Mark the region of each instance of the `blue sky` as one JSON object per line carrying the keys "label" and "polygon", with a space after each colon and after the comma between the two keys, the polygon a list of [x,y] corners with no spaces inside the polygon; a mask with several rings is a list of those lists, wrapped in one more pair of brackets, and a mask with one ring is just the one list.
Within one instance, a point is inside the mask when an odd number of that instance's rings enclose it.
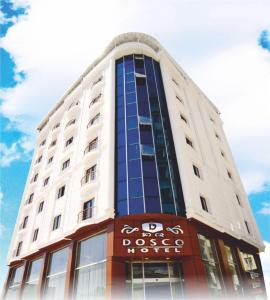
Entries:
{"label": "blue sky", "polygon": [[1,128],[0,157],[1,174],[0,183],[0,283],[4,280],[6,273],[5,260],[12,232],[30,164],[34,145],[36,125],[68,87],[102,50],[115,35],[128,31],[141,31],[151,34],[157,38],[217,106],[221,110],[224,127],[234,156],[249,197],[250,203],[264,240],[270,244],[270,142],[269,107],[270,57],[269,21],[270,9],[269,1],[260,0],[256,2],[239,0],[232,1],[220,0],[217,6],[212,0],[206,0],[202,5],[199,1],[172,0],[164,2],[158,0],[145,2],[132,0],[128,1],[115,0],[108,2],[104,0],[90,2],[91,6],[82,0],[72,1],[11,0],[1,2],[0,22],[1,28],[0,56],[1,60],[0,99],[1,106],[0,119]]}

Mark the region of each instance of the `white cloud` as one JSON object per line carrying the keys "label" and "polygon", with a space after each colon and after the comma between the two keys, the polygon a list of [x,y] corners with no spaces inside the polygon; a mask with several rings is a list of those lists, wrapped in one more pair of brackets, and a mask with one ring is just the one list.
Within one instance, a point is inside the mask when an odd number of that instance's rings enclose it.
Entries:
{"label": "white cloud", "polygon": [[263,207],[257,212],[260,214],[266,215],[270,215],[270,201],[268,202],[263,202],[262,205]]}
{"label": "white cloud", "polygon": [[2,167],[6,167],[10,166],[11,163],[17,160],[29,160],[31,157],[31,152],[33,149],[32,137],[23,136],[23,137],[16,142],[13,143],[9,146],[3,143],[0,143],[0,166]]}
{"label": "white cloud", "polygon": [[223,1],[170,0],[165,2],[161,0],[128,0],[97,1],[35,0],[13,0],[14,6],[29,6],[27,16],[22,17],[8,32],[1,45],[10,52],[16,63],[16,79],[21,71],[25,72],[27,78],[14,88],[3,90],[0,96],[4,99],[1,111],[22,131],[32,135],[37,124],[79,75],[100,53],[115,35],[129,31],[140,31],[151,34],[159,40],[195,80],[222,112],[226,131],[248,192],[261,190],[264,183],[270,180],[269,163],[269,143],[266,137],[270,136],[269,127],[269,90],[269,54],[260,49],[256,45],[260,32],[269,26],[270,1],[266,0],[256,1],[249,0]]}
{"label": "white cloud", "polygon": [[270,297],[270,243],[266,241],[264,241],[265,247],[265,252],[260,254],[261,262],[263,270],[265,282],[267,293],[268,297]]}

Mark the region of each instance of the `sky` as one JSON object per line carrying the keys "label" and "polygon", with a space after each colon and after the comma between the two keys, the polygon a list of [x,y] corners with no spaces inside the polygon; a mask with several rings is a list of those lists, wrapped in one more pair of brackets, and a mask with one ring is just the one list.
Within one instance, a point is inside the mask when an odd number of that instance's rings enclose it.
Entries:
{"label": "sky", "polygon": [[124,32],[137,31],[152,35],[160,42],[220,110],[225,132],[257,222],[266,246],[266,251],[261,256],[267,284],[270,289],[270,103],[270,0],[147,0],[8,0],[2,0],[0,15],[0,63],[1,67],[0,78],[0,123],[1,127],[0,148],[0,283],[4,281],[6,274],[6,256],[31,160],[35,143],[37,125],[50,109],[93,60],[100,54],[113,37]]}

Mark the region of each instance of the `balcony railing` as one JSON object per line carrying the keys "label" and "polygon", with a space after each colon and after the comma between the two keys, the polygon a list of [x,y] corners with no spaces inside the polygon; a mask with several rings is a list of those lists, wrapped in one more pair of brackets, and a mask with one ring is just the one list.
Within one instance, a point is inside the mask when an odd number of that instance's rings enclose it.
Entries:
{"label": "balcony railing", "polygon": [[94,208],[96,207],[92,206],[94,207],[90,207],[86,209],[85,209],[78,213],[78,222],[88,219],[92,218],[94,214]]}
{"label": "balcony railing", "polygon": [[95,124],[99,122],[100,116],[100,114],[98,114],[93,118],[91,119],[87,125],[87,129]]}
{"label": "balcony railing", "polygon": [[101,93],[93,99],[92,100],[89,105],[89,107],[90,109],[92,105],[93,106],[95,103],[99,102],[100,99],[102,95]]}
{"label": "balcony railing", "polygon": [[96,172],[91,172],[87,174],[81,179],[81,186],[82,186],[90,182],[94,182],[96,178]]}

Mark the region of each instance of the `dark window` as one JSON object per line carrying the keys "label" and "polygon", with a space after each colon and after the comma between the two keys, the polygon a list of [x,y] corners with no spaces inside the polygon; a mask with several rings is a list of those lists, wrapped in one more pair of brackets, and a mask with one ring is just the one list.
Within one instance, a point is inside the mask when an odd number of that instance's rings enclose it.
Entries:
{"label": "dark window", "polygon": [[32,203],[34,195],[34,193],[31,193],[27,201],[27,205],[28,204]]}
{"label": "dark window", "polygon": [[102,95],[101,93],[93,99],[92,100],[90,103],[89,108],[94,104],[98,102],[100,99]]}
{"label": "dark window", "polygon": [[53,156],[49,158],[48,163],[49,165],[53,160]]}
{"label": "dark window", "polygon": [[90,180],[95,180],[96,176],[96,165],[95,165],[90,168],[86,170],[86,175],[89,175],[90,179],[89,177]]}
{"label": "dark window", "polygon": [[61,219],[61,215],[59,215],[55,217],[54,220],[53,225],[53,229],[51,230],[55,230],[59,228],[60,226]]}
{"label": "dark window", "polygon": [[66,169],[70,164],[70,159],[66,160],[62,165],[62,170]]}
{"label": "dark window", "polygon": [[183,100],[177,95],[176,94],[176,99],[182,103],[183,103]]}
{"label": "dark window", "polygon": [[82,219],[84,220],[92,217],[93,213],[94,199],[92,199],[88,201],[83,204],[83,214]]}
{"label": "dark window", "polygon": [[222,151],[220,152],[222,157],[225,157],[225,153]]}
{"label": "dark window", "polygon": [[239,205],[240,207],[241,205],[241,203],[240,198],[238,194],[235,194],[237,201]]}
{"label": "dark window", "polygon": [[52,130],[54,130],[60,127],[60,123],[57,123],[53,128]]}
{"label": "dark window", "polygon": [[97,80],[93,82],[92,87],[92,88],[97,84],[102,81],[103,77],[104,76],[100,76]]}
{"label": "dark window", "polygon": [[203,210],[207,212],[209,212],[206,200],[204,197],[200,196],[201,205]]}
{"label": "dark window", "polygon": [[38,236],[39,229],[38,228],[34,230],[33,239],[32,240],[33,242],[37,240]]}
{"label": "dark window", "polygon": [[35,163],[37,164],[41,162],[42,158],[42,154],[36,161]]}
{"label": "dark window", "polygon": [[215,123],[214,119],[211,117],[210,118],[211,122]]}
{"label": "dark window", "polygon": [[100,113],[99,113],[91,119],[90,120],[87,126],[87,128],[88,128],[95,124],[99,121],[100,115]]}
{"label": "dark window", "polygon": [[66,124],[65,128],[66,128],[74,124],[75,124],[76,120],[77,119],[73,119],[71,120]]}
{"label": "dark window", "polygon": [[29,217],[27,216],[26,216],[23,221],[21,228],[23,229],[26,228],[28,221]]}
{"label": "dark window", "polygon": [[251,234],[248,222],[245,220],[245,225],[248,233]]}
{"label": "dark window", "polygon": [[194,164],[193,166],[193,169],[194,173],[197,177],[201,178],[200,172],[198,168],[198,166],[197,168]]}
{"label": "dark window", "polygon": [[21,240],[18,244],[16,251],[15,256],[19,256],[21,252],[23,242]]}
{"label": "dark window", "polygon": [[58,198],[62,198],[60,197],[64,196],[65,190],[65,185],[61,187],[58,189],[57,199]]}
{"label": "dark window", "polygon": [[50,145],[50,147],[52,147],[56,145],[57,140],[53,140]]}
{"label": "dark window", "polygon": [[178,87],[179,85],[179,84],[173,77],[172,80]]}
{"label": "dark window", "polygon": [[227,174],[230,179],[232,179],[232,175],[227,169]]}
{"label": "dark window", "polygon": [[181,119],[187,124],[187,120],[186,117],[181,114],[180,115]]}
{"label": "dark window", "polygon": [[44,204],[44,201],[43,201],[41,202],[40,203],[38,209],[38,213],[42,212]]}
{"label": "dark window", "polygon": [[98,137],[95,138],[95,139],[90,142],[87,146],[84,151],[84,155],[85,154],[97,148],[98,142]]}
{"label": "dark window", "polygon": [[68,139],[65,144],[65,147],[68,147],[71,143],[72,145],[73,139],[73,137],[72,137]]}
{"label": "dark window", "polygon": [[50,177],[47,177],[44,181],[43,186],[46,186],[49,182]]}
{"label": "dark window", "polygon": [[186,142],[189,146],[193,147],[193,144],[191,140],[187,137],[186,138]]}
{"label": "dark window", "polygon": [[31,181],[32,182],[36,182],[38,178],[38,173],[36,173],[33,177]]}
{"label": "dark window", "polygon": [[46,141],[46,139],[44,140],[40,143],[40,147],[41,146],[45,145]]}
{"label": "dark window", "polygon": [[220,139],[220,137],[216,132],[215,134],[216,138],[219,139]]}

